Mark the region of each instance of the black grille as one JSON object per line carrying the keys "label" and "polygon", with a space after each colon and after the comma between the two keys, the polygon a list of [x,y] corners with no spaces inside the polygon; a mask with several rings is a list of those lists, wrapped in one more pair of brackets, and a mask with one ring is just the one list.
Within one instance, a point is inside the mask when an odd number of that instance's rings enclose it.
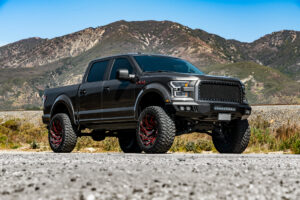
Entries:
{"label": "black grille", "polygon": [[216,81],[201,81],[200,85],[199,86],[199,100],[208,101],[213,101],[232,102],[241,102],[242,94],[241,87],[239,83],[230,82]]}

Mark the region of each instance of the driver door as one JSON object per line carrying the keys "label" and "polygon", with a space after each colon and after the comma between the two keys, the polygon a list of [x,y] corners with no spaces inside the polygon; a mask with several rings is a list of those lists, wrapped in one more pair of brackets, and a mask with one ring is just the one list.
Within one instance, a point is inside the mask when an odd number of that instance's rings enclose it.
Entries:
{"label": "driver door", "polygon": [[117,79],[116,74],[118,69],[127,69],[130,74],[137,72],[130,60],[126,57],[118,57],[114,59],[110,72],[108,80],[104,82],[103,86],[102,107],[103,115],[103,120],[108,121],[126,121],[134,119],[135,92],[136,86],[135,82]]}

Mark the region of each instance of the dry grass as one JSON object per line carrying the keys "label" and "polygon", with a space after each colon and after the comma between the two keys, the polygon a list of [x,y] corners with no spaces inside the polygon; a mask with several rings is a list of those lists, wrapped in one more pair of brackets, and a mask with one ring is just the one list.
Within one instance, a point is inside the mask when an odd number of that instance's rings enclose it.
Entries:
{"label": "dry grass", "polygon": [[251,126],[251,131],[252,133],[250,142],[248,147],[248,151],[253,152],[262,152],[279,151],[290,152],[300,154],[300,127],[295,124],[290,124],[288,123],[274,130],[270,129],[270,124],[266,121],[265,121],[259,116],[250,122]]}
{"label": "dry grass", "polygon": [[[258,116],[258,117],[250,122],[252,135],[246,152],[258,152],[256,153],[266,152],[283,151],[283,152],[300,154],[300,127],[296,125],[288,124],[281,127],[275,130],[271,130],[269,123]],[[46,127],[41,123],[38,125],[34,125],[25,121],[27,120],[16,119],[4,121],[0,119],[0,149],[12,149],[29,150],[33,149],[36,151],[50,151],[47,135],[48,135]],[[212,152],[216,152],[210,136],[204,134],[192,133],[193,134],[184,135],[176,137],[174,143],[169,152],[187,152],[200,153],[204,151]],[[91,137],[80,137],[74,151],[87,152],[85,151],[100,152],[120,152],[120,150],[117,138],[113,138],[109,137],[102,141],[101,142],[93,141]]]}
{"label": "dry grass", "polygon": [[181,135],[181,136],[176,137],[174,142],[170,150],[170,152],[187,152],[200,153],[203,151],[212,151],[216,152],[216,149],[215,149],[210,136],[206,135],[207,134],[192,133],[192,134]]}

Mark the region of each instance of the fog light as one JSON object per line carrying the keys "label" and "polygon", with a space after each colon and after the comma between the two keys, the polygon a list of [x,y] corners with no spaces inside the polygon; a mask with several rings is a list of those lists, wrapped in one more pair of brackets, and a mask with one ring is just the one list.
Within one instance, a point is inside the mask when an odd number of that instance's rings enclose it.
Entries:
{"label": "fog light", "polygon": [[186,109],[187,111],[191,111],[191,107],[189,106],[187,106]]}
{"label": "fog light", "polygon": [[185,110],[184,106],[180,106],[180,110],[183,111]]}
{"label": "fog light", "polygon": [[250,110],[246,110],[245,113],[245,114],[249,115],[250,114]]}

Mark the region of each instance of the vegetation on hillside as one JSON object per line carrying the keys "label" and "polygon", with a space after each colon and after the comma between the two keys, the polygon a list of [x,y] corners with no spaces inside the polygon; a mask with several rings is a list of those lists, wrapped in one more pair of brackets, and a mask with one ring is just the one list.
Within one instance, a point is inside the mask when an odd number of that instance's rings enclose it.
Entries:
{"label": "vegetation on hillside", "polygon": [[237,62],[239,63],[234,63],[222,65],[215,65],[203,68],[204,71],[209,74],[216,75],[229,76],[239,78],[245,84],[246,88],[246,93],[248,100],[251,104],[300,104],[300,84],[295,81],[286,75],[277,70],[270,67],[265,66],[257,64],[253,62]]}
{"label": "vegetation on hillside", "polygon": [[[247,85],[249,102],[253,104],[268,103],[299,103],[299,87],[300,68],[300,50],[300,32],[294,31],[281,31],[267,35],[252,43],[244,43],[233,40],[227,40],[219,36],[198,29],[194,29],[169,21],[143,21],[133,22],[120,21],[100,27],[87,29],[60,37],[50,39],[30,38],[0,47],[0,110],[9,110],[41,108],[41,95],[46,88],[79,83],[88,63],[95,58],[116,54],[134,52],[166,54],[184,58],[190,61],[208,73],[224,75],[230,75],[240,78],[249,79]],[[271,66],[266,67],[252,62]],[[272,70],[272,67],[279,70]]]}

